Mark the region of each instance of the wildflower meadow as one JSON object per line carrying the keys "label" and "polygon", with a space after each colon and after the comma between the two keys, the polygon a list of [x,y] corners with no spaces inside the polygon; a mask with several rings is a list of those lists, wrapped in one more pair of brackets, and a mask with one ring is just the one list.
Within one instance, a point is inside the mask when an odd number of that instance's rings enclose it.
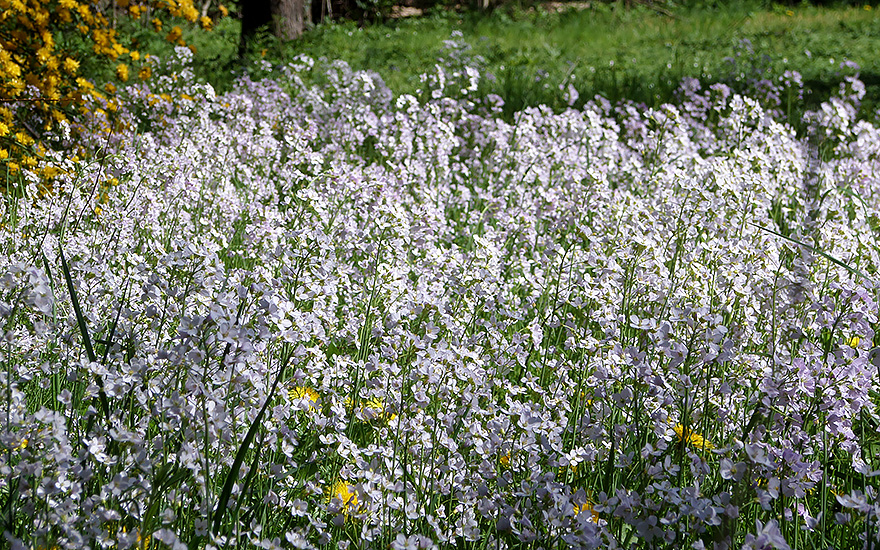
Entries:
{"label": "wildflower meadow", "polygon": [[[394,96],[375,73],[352,71],[345,63],[299,57],[242,78],[225,94],[195,80],[187,48],[172,56],[151,61],[151,78],[119,84],[113,126],[64,135],[30,168],[22,167],[20,192],[5,194],[0,219],[0,419],[0,529],[5,545],[15,549],[435,548],[836,549],[877,548],[880,517],[880,336],[877,332],[880,218],[880,128],[859,108],[865,89],[855,66],[843,67],[840,88],[797,121],[788,119],[784,99],[804,92],[796,72],[745,90],[685,79],[674,102],[654,108],[595,97],[568,109],[530,107],[503,118],[504,97],[479,92],[488,76],[460,54],[424,73],[418,94]],[[79,147],[94,153],[73,162],[63,151]],[[48,188],[40,177],[51,164],[54,180]]]}

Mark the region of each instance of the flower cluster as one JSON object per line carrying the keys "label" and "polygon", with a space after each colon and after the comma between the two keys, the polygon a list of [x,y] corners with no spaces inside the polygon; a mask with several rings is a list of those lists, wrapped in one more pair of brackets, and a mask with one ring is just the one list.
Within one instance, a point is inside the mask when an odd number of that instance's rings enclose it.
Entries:
{"label": "flower cluster", "polygon": [[[435,66],[422,97],[393,97],[378,76],[299,57],[261,81],[244,77],[227,95],[197,87],[189,74],[124,87],[130,104],[120,111],[140,132],[122,130],[105,161],[57,178],[75,192],[19,202],[3,213],[0,246],[0,388],[5,394],[0,435],[0,489],[5,535],[15,548],[137,547],[147,541],[172,547],[357,548],[515,547],[592,548],[874,547],[880,515],[878,275],[880,268],[880,127],[854,116],[860,82],[852,80],[806,119],[810,130],[800,135],[755,100],[723,86],[686,81],[681,102],[652,109],[595,98],[578,110],[526,109],[507,122],[498,115],[504,98],[478,96],[480,71]],[[34,181],[23,190],[28,199],[40,195]],[[324,87],[308,85],[321,72]]]}
{"label": "flower cluster", "polygon": [[[38,159],[45,156],[46,148],[70,141],[71,133],[78,130],[76,121],[94,113],[103,118],[106,129],[116,128],[125,121],[115,115],[121,104],[114,96],[115,85],[100,89],[82,75],[82,63],[101,63],[114,65],[117,79],[125,83],[135,71],[140,79],[149,79],[151,68],[149,57],[122,44],[115,28],[117,14],[138,19],[151,12],[155,16],[161,13],[209,28],[213,25],[209,17],[201,16],[191,0],[164,0],[160,1],[116,0],[105,2],[94,0],[0,0],[0,153],[0,180],[4,186],[23,171],[34,168]],[[167,39],[184,46],[180,28],[176,26]],[[56,168],[36,174],[45,179],[54,178]],[[87,55],[85,46],[79,43],[92,45]]]}

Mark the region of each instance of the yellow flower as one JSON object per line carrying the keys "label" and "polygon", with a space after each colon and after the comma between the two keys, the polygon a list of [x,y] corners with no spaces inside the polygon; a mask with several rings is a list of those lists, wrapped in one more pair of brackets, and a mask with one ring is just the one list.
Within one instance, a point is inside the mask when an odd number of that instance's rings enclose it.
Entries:
{"label": "yellow flower", "polygon": [[588,511],[591,515],[590,521],[597,523],[599,522],[599,516],[598,512],[594,509],[592,504],[588,498],[582,505],[575,504],[574,510],[574,514],[577,515]]}
{"label": "yellow flower", "polygon": [[151,70],[150,66],[144,65],[139,69],[138,73],[138,77],[142,80],[146,80],[150,78],[151,76]]}
{"label": "yellow flower", "polygon": [[182,29],[178,26],[174,26],[171,30],[166,37],[167,42],[175,42],[181,38],[182,34]]}
{"label": "yellow flower", "polygon": [[229,13],[228,9],[222,4],[221,3],[218,7],[218,8],[221,13],[223,17],[228,17]]}
{"label": "yellow flower", "polygon": [[357,511],[361,509],[358,503],[357,495],[354,487],[349,485],[344,480],[337,480],[329,489],[326,500],[329,504],[334,499],[339,499],[342,503],[342,510],[347,515],[353,511]]}
{"label": "yellow flower", "polygon": [[15,140],[19,143],[25,146],[33,145],[34,141],[30,136],[22,132],[15,133]]}
{"label": "yellow flower", "polygon": [[853,348],[856,348],[860,342],[860,338],[857,336],[853,336],[853,337],[847,340],[847,345],[848,345]]}
{"label": "yellow flower", "polygon": [[197,9],[195,9],[192,5],[188,5],[182,10],[182,14],[185,19],[191,23],[193,23],[197,21],[199,17],[199,13]]}
{"label": "yellow flower", "polygon": [[119,79],[124,82],[128,80],[129,76],[129,70],[127,64],[119,64],[116,68],[116,74]]}
{"label": "yellow flower", "polygon": [[153,25],[156,31],[157,31],[161,30],[162,26],[162,21],[157,18],[153,18],[151,22]]}
{"label": "yellow flower", "polygon": [[77,71],[80,65],[80,63],[76,60],[68,57],[64,59],[63,66],[64,70],[70,75],[74,75]]}
{"label": "yellow flower", "polygon": [[[385,401],[377,397],[371,397],[361,403],[359,410],[366,419],[377,419],[387,421],[393,420],[396,416],[396,414],[385,412]],[[348,407],[352,406],[352,399],[348,397],[344,400],[344,404]]]}
{"label": "yellow flower", "polygon": [[310,410],[314,410],[321,396],[316,391],[309,387],[297,386],[288,391],[289,400],[307,399],[309,401],[308,408]]}
{"label": "yellow flower", "polygon": [[6,76],[12,78],[18,78],[21,74],[21,67],[14,61],[10,58],[0,60],[0,68],[5,75]]}
{"label": "yellow flower", "polygon": [[[142,536],[140,529],[136,529],[137,536],[135,549],[136,548],[139,550],[144,550],[150,548],[151,542],[151,536],[148,535],[145,537]],[[122,526],[121,530],[124,534],[127,532],[126,528]]]}
{"label": "yellow flower", "polygon": [[10,130],[8,126],[5,122],[0,122],[0,137],[4,137],[4,136],[8,135]]}
{"label": "yellow flower", "polygon": [[510,452],[507,452],[507,453],[499,457],[499,461],[503,468],[509,468],[510,466],[511,457]]}
{"label": "yellow flower", "polygon": [[8,150],[4,149],[0,149],[0,160],[4,160],[8,158],[9,155]]}
{"label": "yellow flower", "polygon": [[210,30],[212,26],[212,21],[209,17],[205,16],[204,16],[200,18],[200,23],[203,29],[208,30]]}
{"label": "yellow flower", "polygon": [[673,429],[681,442],[702,450],[713,449],[714,445],[699,434],[690,430],[685,430],[682,424],[676,424]]}

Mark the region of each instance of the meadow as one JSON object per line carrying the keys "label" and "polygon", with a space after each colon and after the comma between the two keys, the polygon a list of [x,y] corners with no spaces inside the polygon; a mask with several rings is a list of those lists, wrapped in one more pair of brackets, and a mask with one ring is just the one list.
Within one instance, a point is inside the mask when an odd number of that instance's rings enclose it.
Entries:
{"label": "meadow", "polygon": [[728,85],[684,78],[659,106],[556,90],[563,105],[509,109],[462,32],[449,35],[441,58],[410,93],[394,93],[377,73],[303,55],[261,65],[220,91],[196,78],[191,50],[178,48],[155,64],[156,78],[120,87],[122,125],[103,131],[98,116],[79,144],[97,152],[81,163],[49,150],[45,161],[66,169],[50,185],[31,175],[4,198],[0,230],[0,390],[5,391],[0,459],[0,530],[12,549],[135,548],[395,548],[719,548],[876,548],[880,529],[880,335],[878,328],[880,128],[862,105],[867,93],[856,63],[837,61],[838,85],[793,120],[786,100],[806,95],[803,76],[794,71],[748,81],[745,94]]}

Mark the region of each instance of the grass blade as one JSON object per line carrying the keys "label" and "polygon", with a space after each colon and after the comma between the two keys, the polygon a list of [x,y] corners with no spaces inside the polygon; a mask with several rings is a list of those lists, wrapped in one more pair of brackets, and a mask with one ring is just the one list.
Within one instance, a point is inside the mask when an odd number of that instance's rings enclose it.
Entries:
{"label": "grass blade", "polygon": [[804,247],[812,252],[820,255],[835,264],[845,269],[855,275],[859,276],[868,281],[873,283],[874,280],[855,268],[817,248],[787,236],[768,228],[749,222],[748,223],[752,226],[773,234],[793,243]]}
{"label": "grass blade", "polygon": [[[79,329],[83,340],[83,344],[88,358],[90,362],[96,362],[96,356],[91,341],[85,318],[82,314],[77,295],[63,251],[59,249],[59,253],[62,266],[62,270],[70,296]],[[103,380],[100,375],[96,375],[96,379],[99,390],[99,398],[101,407],[106,419],[110,419],[109,403],[104,388]]]}
{"label": "grass blade", "polygon": [[283,377],[290,355],[286,354],[271,388],[266,396],[265,402],[256,416],[238,450],[224,484],[219,498],[213,522],[213,530],[214,536],[218,534],[227,505],[234,485],[238,478],[241,466],[259,427],[262,418],[270,403],[279,383]]}

